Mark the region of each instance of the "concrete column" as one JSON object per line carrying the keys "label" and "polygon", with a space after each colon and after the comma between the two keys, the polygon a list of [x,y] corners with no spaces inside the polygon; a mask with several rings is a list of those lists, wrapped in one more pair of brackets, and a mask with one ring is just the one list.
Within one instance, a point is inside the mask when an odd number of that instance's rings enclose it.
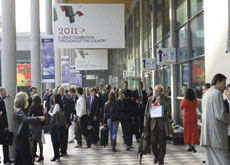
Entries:
{"label": "concrete column", "polygon": [[[15,0],[3,0],[2,3],[1,7],[2,13],[2,48],[1,59],[2,83],[2,87],[6,88],[6,90],[9,96],[5,101],[6,108],[8,121],[8,127],[9,131],[13,132],[15,128],[14,117],[14,98],[16,94],[16,38],[15,7]],[[14,145],[10,147],[10,157],[14,157]]]}
{"label": "concrete column", "polygon": [[31,19],[31,58],[32,82],[32,86],[36,87],[38,89],[38,93],[40,96],[42,92],[41,89],[41,66],[40,47],[40,23],[39,8],[40,10],[39,0],[32,0],[30,1]]}
{"label": "concrete column", "polygon": [[[172,111],[172,119],[178,122],[179,118],[179,113],[177,109],[177,99],[176,101],[177,93],[177,72],[176,65],[171,65],[171,93]],[[176,48],[176,43],[175,26],[175,11],[174,13],[175,5],[175,0],[171,0],[170,3],[170,36],[170,47],[172,48]]]}
{"label": "concrete column", "polygon": [[[53,30],[52,25],[53,24],[52,21],[52,0],[47,0],[45,1],[46,11],[46,35],[51,35],[53,34]],[[54,88],[55,84],[53,83],[46,83],[46,88]]]}

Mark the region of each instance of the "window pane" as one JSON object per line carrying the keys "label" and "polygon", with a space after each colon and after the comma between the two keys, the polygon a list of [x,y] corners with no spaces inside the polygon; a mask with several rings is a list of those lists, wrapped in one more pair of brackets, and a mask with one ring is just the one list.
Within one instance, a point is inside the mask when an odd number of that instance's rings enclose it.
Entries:
{"label": "window pane", "polygon": [[165,93],[169,96],[171,96],[171,68],[169,67],[165,69],[165,81],[166,89],[167,93]]}
{"label": "window pane", "polygon": [[157,80],[158,84],[165,86],[164,85],[163,74],[163,70],[157,70]]}
{"label": "window pane", "polygon": [[177,26],[179,26],[184,23],[187,19],[187,0],[176,0],[176,3],[177,7],[176,12]]}
{"label": "window pane", "polygon": [[151,28],[147,29],[149,30],[148,34],[149,34],[148,40],[149,40],[148,44],[149,42],[149,47],[147,48],[151,49],[152,47],[152,33]]}
{"label": "window pane", "polygon": [[195,15],[203,9],[203,0],[190,0],[191,12],[191,16],[194,16]]}
{"label": "window pane", "polygon": [[179,75],[178,79],[179,78],[178,85],[179,89],[178,87],[179,92],[178,90],[178,96],[183,97],[184,97],[185,92],[186,90],[189,86],[189,64],[187,63],[183,64],[180,64],[179,67],[178,72],[179,70],[178,77]]}
{"label": "window pane", "polygon": [[144,34],[144,51],[145,53],[148,49],[148,31],[145,31]]}
{"label": "window pane", "polygon": [[156,32],[156,41],[158,42],[162,40],[162,17],[161,16],[157,18],[156,23],[157,21]]}
{"label": "window pane", "polygon": [[170,32],[170,26],[169,13],[169,9],[167,9],[164,14],[164,38],[168,36]]}
{"label": "window pane", "polygon": [[184,61],[188,59],[188,38],[187,33],[188,29],[186,25],[185,27],[181,28],[178,33],[177,38],[178,36],[178,61],[180,62]]}
{"label": "window pane", "polygon": [[165,48],[169,48],[170,46],[170,37],[168,37],[165,41]]}
{"label": "window pane", "polygon": [[202,96],[202,86],[205,82],[205,65],[203,57],[202,59],[192,61],[192,86],[195,90],[198,98],[201,98]]}
{"label": "window pane", "polygon": [[158,0],[154,1],[156,2],[155,9],[155,13],[157,17],[158,13],[159,15],[162,10],[162,0]]}
{"label": "window pane", "polygon": [[192,56],[195,57],[199,56],[204,54],[204,24],[203,13],[202,15],[193,21],[192,21],[191,25],[192,41]]}

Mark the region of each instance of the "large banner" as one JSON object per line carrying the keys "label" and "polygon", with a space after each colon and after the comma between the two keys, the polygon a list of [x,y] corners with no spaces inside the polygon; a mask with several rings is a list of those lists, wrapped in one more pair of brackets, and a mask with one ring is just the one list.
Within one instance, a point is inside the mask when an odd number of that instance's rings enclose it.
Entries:
{"label": "large banner", "polygon": [[17,86],[31,86],[31,64],[18,64],[17,67]]}
{"label": "large banner", "polygon": [[54,36],[55,48],[125,48],[125,31],[124,8],[124,4],[56,4],[54,10]]}
{"label": "large banner", "polygon": [[42,82],[54,82],[55,75],[54,58],[54,50],[53,39],[49,38],[45,38],[41,40],[42,48],[42,78]]}
{"label": "large banner", "polygon": [[62,76],[62,85],[69,85],[70,83],[70,64],[69,57],[67,56],[63,56],[61,59]]}
{"label": "large banner", "polygon": [[82,87],[83,85],[82,74],[77,73],[76,76],[76,86],[78,87]]}
{"label": "large banner", "polygon": [[76,57],[75,61],[76,69],[79,70],[107,70],[108,68],[108,50],[76,50]]}
{"label": "large banner", "polygon": [[77,75],[76,67],[74,66],[70,66],[70,85],[76,86],[77,82],[77,78],[76,73]]}

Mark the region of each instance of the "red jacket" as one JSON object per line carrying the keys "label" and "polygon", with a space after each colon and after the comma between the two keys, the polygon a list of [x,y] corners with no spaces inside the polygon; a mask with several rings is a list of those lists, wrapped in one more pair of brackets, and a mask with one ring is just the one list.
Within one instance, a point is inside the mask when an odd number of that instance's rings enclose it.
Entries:
{"label": "red jacket", "polygon": [[197,108],[199,104],[198,100],[196,99],[192,101],[189,100],[185,98],[182,101],[180,107],[182,111],[183,109],[183,122],[197,122],[198,118],[197,112]]}

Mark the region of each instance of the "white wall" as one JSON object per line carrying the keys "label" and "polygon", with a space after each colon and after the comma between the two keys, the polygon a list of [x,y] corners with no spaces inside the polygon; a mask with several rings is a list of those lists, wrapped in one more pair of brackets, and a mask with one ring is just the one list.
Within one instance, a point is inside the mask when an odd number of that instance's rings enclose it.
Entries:
{"label": "white wall", "polygon": [[221,73],[225,75],[228,79],[227,81],[230,82],[230,53],[226,53],[227,40],[228,22],[228,0],[204,0],[204,12],[205,44],[205,66],[206,82],[210,82],[213,76],[217,73]]}

